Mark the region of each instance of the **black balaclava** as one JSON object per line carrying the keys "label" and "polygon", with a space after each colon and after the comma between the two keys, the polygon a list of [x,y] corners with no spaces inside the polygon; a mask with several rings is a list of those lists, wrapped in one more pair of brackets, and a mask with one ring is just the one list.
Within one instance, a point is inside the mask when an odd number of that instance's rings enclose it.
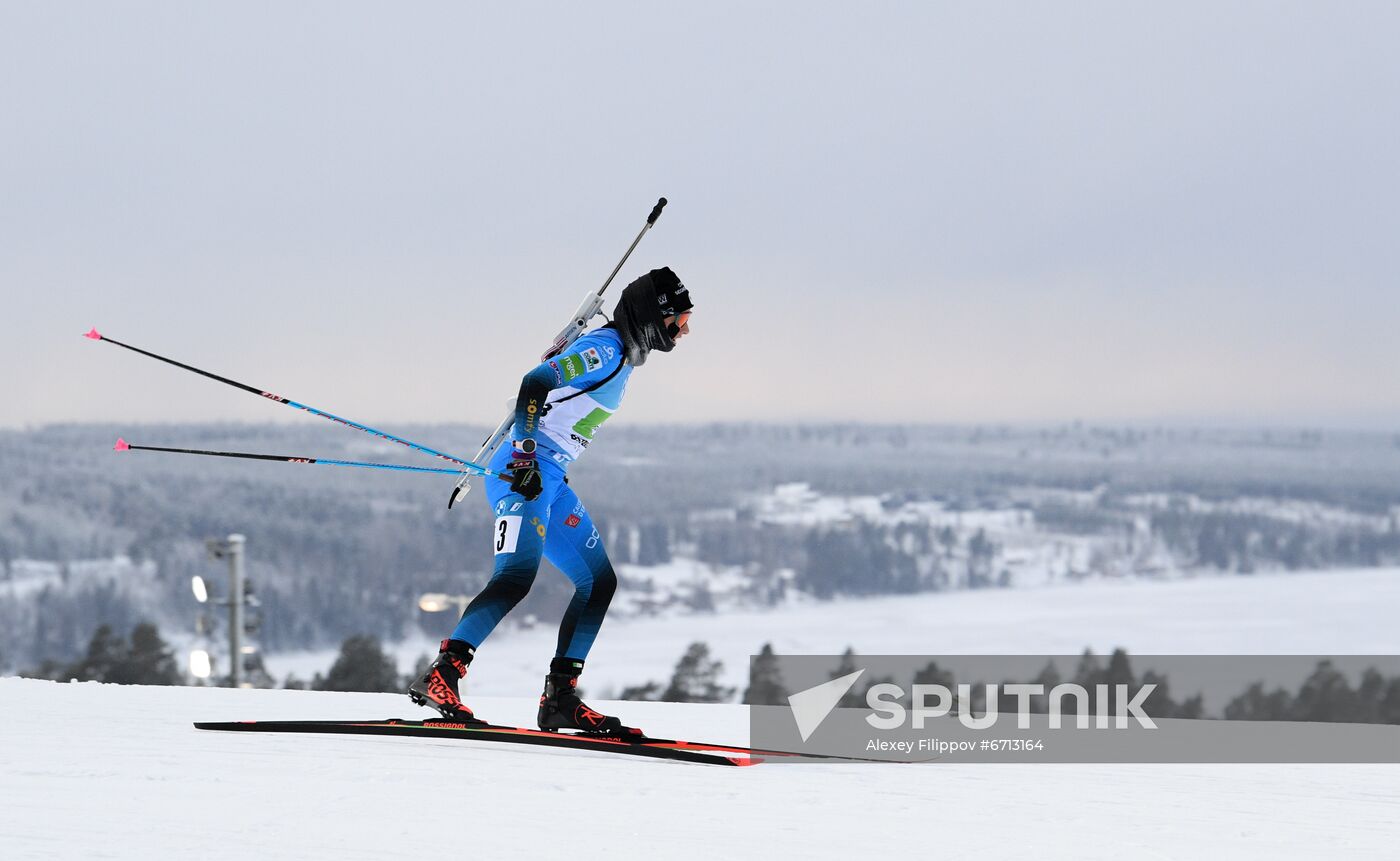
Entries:
{"label": "black balaclava", "polygon": [[641,366],[652,349],[668,353],[676,344],[663,321],[665,317],[678,315],[693,308],[688,290],[670,269],[664,267],[653,270],[630,283],[623,291],[614,312],[613,327],[617,329],[623,339],[628,362],[634,366]]}

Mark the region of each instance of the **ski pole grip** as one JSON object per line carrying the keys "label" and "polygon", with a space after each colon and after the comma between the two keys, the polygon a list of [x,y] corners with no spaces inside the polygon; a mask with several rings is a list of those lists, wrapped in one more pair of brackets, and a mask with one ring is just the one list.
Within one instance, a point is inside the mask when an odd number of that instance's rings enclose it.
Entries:
{"label": "ski pole grip", "polygon": [[667,202],[667,198],[661,197],[653,209],[647,219],[647,225],[651,226],[655,224]]}

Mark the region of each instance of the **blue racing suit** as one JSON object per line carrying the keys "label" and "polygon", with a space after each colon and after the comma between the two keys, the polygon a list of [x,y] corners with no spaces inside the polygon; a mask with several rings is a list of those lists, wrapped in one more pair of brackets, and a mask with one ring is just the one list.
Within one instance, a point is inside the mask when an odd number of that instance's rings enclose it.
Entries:
{"label": "blue racing suit", "polygon": [[[506,481],[488,480],[486,493],[496,517],[493,529],[494,575],[467,608],[451,636],[478,648],[504,616],[528,593],[544,556],[572,581],[576,591],[563,617],[555,655],[584,661],[596,637],[616,587],[616,578],[597,529],[582,502],[566,482],[567,467],[590,445],[599,426],[618,408],[633,367],[625,364],[622,338],[615,330],[606,326],[580,337],[565,353],[534,368],[523,379],[512,434],[513,440],[534,439],[543,490],[533,502],[511,491]],[[513,457],[509,445],[502,445],[488,465],[494,470],[504,470]]]}

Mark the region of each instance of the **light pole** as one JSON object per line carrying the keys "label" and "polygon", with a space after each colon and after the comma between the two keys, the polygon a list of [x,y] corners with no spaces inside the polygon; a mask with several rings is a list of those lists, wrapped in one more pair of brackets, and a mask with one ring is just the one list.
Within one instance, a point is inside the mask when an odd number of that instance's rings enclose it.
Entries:
{"label": "light pole", "polygon": [[242,642],[244,631],[244,550],[246,539],[242,534],[230,534],[227,539],[230,581],[230,628],[229,632],[230,642],[231,670],[230,686],[236,688],[241,687],[243,679],[244,661]]}
{"label": "light pole", "polygon": [[242,687],[244,672],[244,656],[243,649],[245,594],[244,560],[245,536],[241,534],[230,534],[225,540],[211,539],[205,543],[212,557],[228,559],[230,590],[226,603],[229,608],[229,628],[230,686],[235,688]]}

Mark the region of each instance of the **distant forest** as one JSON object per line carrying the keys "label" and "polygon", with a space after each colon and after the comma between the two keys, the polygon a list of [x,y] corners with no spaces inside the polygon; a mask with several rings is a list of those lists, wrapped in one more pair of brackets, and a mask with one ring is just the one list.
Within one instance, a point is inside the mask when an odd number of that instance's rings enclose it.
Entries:
{"label": "distant forest", "polygon": [[[1068,545],[1081,535],[1098,542],[1071,576],[1149,576],[1169,565],[1231,572],[1400,564],[1400,437],[1391,434],[1324,432],[1310,429],[1237,431],[1172,428],[703,425],[640,427],[617,423],[571,471],[571,481],[598,523],[615,562],[654,566],[680,556],[738,570],[745,601],[776,604],[794,590],[817,598],[1001,586],[1012,580],[1012,548],[994,532],[894,518],[903,506],[936,501],[943,511],[1022,511],[1036,530]],[[191,624],[190,576],[221,580],[221,568],[207,558],[204,540],[237,532],[248,535],[249,575],[262,604],[259,640],[267,650],[335,645],[351,631],[390,640],[442,624],[415,606],[422,592],[471,593],[485,582],[491,563],[488,511],[479,488],[452,512],[445,508],[452,477],[111,450],[118,435],[142,444],[435,465],[397,446],[320,422],[288,425],[62,425],[0,433],[0,669],[43,660],[76,661],[101,623],[123,632],[149,618],[168,631]],[[879,498],[879,513],[841,522],[774,523],[755,500],[790,482],[805,482],[816,495]],[[433,447],[470,457],[486,429],[439,425],[391,429]],[[544,571],[522,612],[550,613],[560,609],[571,591],[562,575]],[[93,576],[88,562],[122,556],[133,561],[121,576]],[[713,599],[702,589],[684,596],[690,610],[704,612]]]}

